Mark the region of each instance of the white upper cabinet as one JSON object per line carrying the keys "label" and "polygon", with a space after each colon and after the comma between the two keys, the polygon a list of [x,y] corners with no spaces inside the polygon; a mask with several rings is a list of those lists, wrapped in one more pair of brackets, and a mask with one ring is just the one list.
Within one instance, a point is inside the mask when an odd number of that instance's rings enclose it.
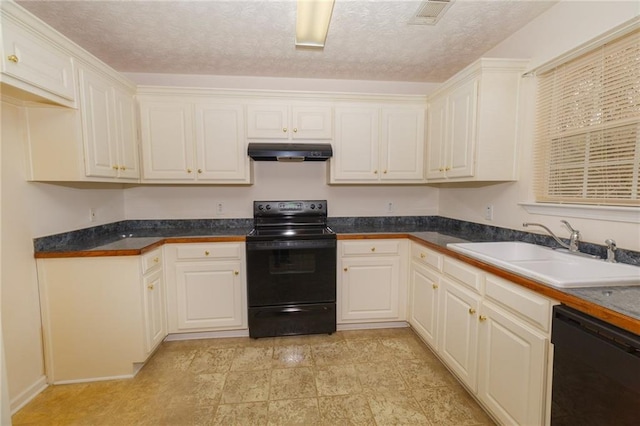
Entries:
{"label": "white upper cabinet", "polygon": [[138,179],[140,175],[137,138],[138,134],[138,126],[136,118],[136,105],[132,94],[122,90],[121,88],[114,87],[113,92],[115,109],[116,129],[116,135],[115,135],[119,168],[118,177],[125,178]]}
{"label": "white upper cabinet", "polygon": [[142,180],[151,180],[194,181],[193,121],[193,107],[189,102],[176,100],[156,100],[139,97],[141,138],[142,166]]}
{"label": "white upper cabinet", "polygon": [[80,68],[79,72],[81,116],[82,120],[86,175],[92,177],[105,177],[138,180],[139,176],[137,149],[137,135],[133,97],[133,93],[128,93],[106,77],[86,68]]}
{"label": "white upper cabinet", "polygon": [[334,145],[334,155],[331,161],[330,183],[338,184],[343,183],[424,183],[423,173],[424,165],[424,126],[425,110],[423,106],[393,106],[364,104],[342,104],[335,108],[336,127]]}
{"label": "white upper cabinet", "polygon": [[45,181],[139,182],[137,134],[137,124],[135,116],[134,89],[131,85],[97,69],[83,63],[78,63],[79,96],[77,109],[37,104],[24,108],[24,120],[26,139],[29,154],[28,173],[28,180]]}
{"label": "white upper cabinet", "polygon": [[345,105],[336,107],[335,111],[336,125],[336,130],[334,142],[334,152],[331,160],[331,183],[358,181],[377,181],[377,176],[379,164],[379,151],[378,147],[379,133],[379,110],[376,106],[360,105]]}
{"label": "white upper cabinet", "polygon": [[141,128],[141,145],[144,182],[205,183],[235,183],[244,184],[251,183],[251,165],[246,149],[244,105],[212,97],[195,99],[177,94],[173,97],[146,95],[139,96]]}
{"label": "white upper cabinet", "polygon": [[246,151],[244,121],[244,109],[242,105],[231,105],[208,102],[196,104],[195,109],[196,140],[197,178],[217,181],[244,182],[250,182],[250,160]]}
{"label": "white upper cabinet", "polygon": [[332,138],[332,109],[330,105],[315,104],[311,105],[270,103],[250,103],[247,107],[247,135],[249,139],[306,140],[324,140]]}
{"label": "white upper cabinet", "polygon": [[523,60],[489,59],[481,59],[476,62],[450,79],[435,93],[429,97],[426,177],[429,182],[466,181],[508,181],[517,179],[516,169],[518,106],[520,79],[527,63]]}
{"label": "white upper cabinet", "polygon": [[381,181],[387,181],[400,182],[404,181],[413,182],[419,182],[423,180],[424,158],[424,125],[425,111],[423,107],[413,108],[391,107],[383,107],[381,111],[382,119],[382,130],[380,142],[381,148],[381,167],[382,173],[380,177]]}
{"label": "white upper cabinet", "polygon": [[2,35],[2,72],[1,81],[9,85],[50,101],[67,106],[73,106],[75,99],[75,83],[72,56],[58,47],[50,40],[40,33],[14,22],[6,13],[3,6],[1,19]]}

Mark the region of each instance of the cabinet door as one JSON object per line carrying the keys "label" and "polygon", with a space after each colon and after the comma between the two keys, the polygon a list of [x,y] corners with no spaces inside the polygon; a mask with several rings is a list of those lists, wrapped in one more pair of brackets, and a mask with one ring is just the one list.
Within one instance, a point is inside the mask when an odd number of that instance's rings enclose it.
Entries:
{"label": "cabinet door", "polygon": [[152,352],[162,341],[167,334],[166,329],[166,314],[163,290],[162,269],[160,269],[144,276],[143,281],[143,297],[144,319],[145,341],[145,349],[147,353]]}
{"label": "cabinet door", "polygon": [[247,137],[255,139],[289,139],[289,122],[288,117],[289,113],[289,109],[288,105],[269,104],[270,105],[248,105],[247,110],[248,123],[247,124]]}
{"label": "cabinet door", "polygon": [[106,177],[116,177],[119,169],[116,156],[117,155],[115,142],[116,136],[115,114],[113,109],[112,94],[113,88],[106,79],[86,69],[79,69],[80,101],[82,112],[83,135],[85,150],[85,168],[87,176]]}
{"label": "cabinet door", "polygon": [[243,325],[243,309],[246,309],[242,287],[242,281],[240,275],[241,267],[240,262],[230,262],[214,261],[212,262],[178,262],[175,267],[176,272],[177,312],[178,330],[211,329],[237,328]]}
{"label": "cabinet door", "polygon": [[399,302],[400,258],[396,256],[391,257],[367,256],[367,257],[342,258],[341,284],[339,302],[339,321],[350,322],[365,322],[371,320],[399,320]]}
{"label": "cabinet door", "polygon": [[449,126],[447,156],[447,160],[445,164],[446,176],[450,178],[465,177],[470,177],[474,175],[475,144],[478,88],[478,80],[475,79],[466,83],[453,91],[449,97]]}
{"label": "cabinet door", "polygon": [[381,160],[381,181],[406,181],[419,182],[424,179],[424,120],[425,112],[424,108],[382,108]]}
{"label": "cabinet door", "polygon": [[75,101],[75,88],[73,72],[73,65],[71,56],[62,52],[55,47],[40,39],[6,19],[2,20],[2,41],[4,54],[2,61],[2,72],[34,87],[37,94],[41,94],[38,89],[48,92],[71,101]]}
{"label": "cabinet door", "polygon": [[484,302],[481,309],[482,319],[479,329],[479,363],[478,396],[502,424],[539,425],[544,424],[544,402],[547,352],[548,348],[548,339],[540,333],[535,331],[513,316],[503,311],[490,303]]}
{"label": "cabinet door", "polygon": [[410,289],[410,305],[409,322],[414,329],[432,348],[437,349],[437,326],[438,314],[439,276],[424,266],[414,261],[411,266]]}
{"label": "cabinet door", "polygon": [[290,132],[292,139],[311,139],[315,140],[332,138],[332,111],[331,107],[311,106],[292,106],[291,111],[291,127]]}
{"label": "cabinet door", "polygon": [[433,100],[429,105],[427,130],[428,134],[427,139],[427,144],[426,179],[437,179],[444,178],[445,174],[445,148],[447,135],[446,130],[448,101],[446,95]]}
{"label": "cabinet door", "polygon": [[331,160],[331,182],[375,182],[379,180],[379,111],[378,107],[360,106],[342,106],[335,109],[336,126],[334,144],[334,154]]}
{"label": "cabinet door", "polygon": [[250,177],[249,168],[249,157],[247,157],[244,130],[244,110],[242,105],[212,104],[196,104],[195,111],[196,137],[197,179],[202,180],[238,182],[249,182]]}
{"label": "cabinet door", "polygon": [[171,101],[154,101],[140,100],[140,107],[143,178],[150,180],[167,180],[188,181],[195,180],[193,134],[193,117],[192,106],[189,102]]}
{"label": "cabinet door", "polygon": [[440,355],[454,373],[475,393],[477,385],[477,374],[478,315],[480,300],[480,296],[442,277],[441,282],[441,293],[439,327],[439,350]]}
{"label": "cabinet door", "polygon": [[135,103],[132,95],[114,87],[114,101],[116,124],[115,134],[117,151],[118,177],[125,178],[136,179],[140,177],[138,157],[137,134]]}

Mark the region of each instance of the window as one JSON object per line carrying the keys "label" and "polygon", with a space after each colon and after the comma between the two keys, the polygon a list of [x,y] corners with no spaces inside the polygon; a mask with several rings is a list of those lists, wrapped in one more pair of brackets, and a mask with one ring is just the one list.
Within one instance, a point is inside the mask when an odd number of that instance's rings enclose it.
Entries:
{"label": "window", "polygon": [[543,202],[635,206],[640,204],[640,29],[631,32],[559,65],[538,75],[538,103],[535,154],[535,169],[534,188],[537,202]]}

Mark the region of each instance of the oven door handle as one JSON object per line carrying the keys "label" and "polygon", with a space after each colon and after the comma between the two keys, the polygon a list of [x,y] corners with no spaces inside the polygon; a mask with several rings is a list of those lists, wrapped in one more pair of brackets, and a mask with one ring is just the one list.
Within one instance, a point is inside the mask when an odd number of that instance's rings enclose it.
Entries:
{"label": "oven door handle", "polygon": [[284,308],[272,311],[260,311],[255,314],[255,318],[291,315],[306,313],[321,311],[325,311],[329,310],[326,307],[318,308],[290,307]]}
{"label": "oven door handle", "polygon": [[335,248],[337,244],[335,239],[317,239],[315,240],[285,240],[246,242],[246,248],[248,251],[257,250],[277,250],[314,249]]}

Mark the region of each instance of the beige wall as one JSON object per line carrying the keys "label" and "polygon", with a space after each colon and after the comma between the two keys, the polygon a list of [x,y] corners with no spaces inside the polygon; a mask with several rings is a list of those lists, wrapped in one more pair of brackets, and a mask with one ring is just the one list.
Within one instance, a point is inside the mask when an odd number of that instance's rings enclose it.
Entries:
{"label": "beige wall", "polygon": [[[190,218],[251,218],[254,200],[328,199],[329,216],[436,215],[438,208],[438,189],[421,186],[331,186],[326,184],[327,176],[326,163],[305,162],[299,163],[255,162],[254,167],[255,184],[251,186],[143,186],[125,189],[126,218],[131,219]],[[223,214],[217,214],[217,203],[223,203]],[[393,212],[388,212],[388,202],[393,203]]]}
{"label": "beige wall", "polygon": [[[448,217],[515,229],[522,229],[522,223],[527,221],[544,223],[560,236],[568,236],[568,231],[561,226],[560,219],[566,219],[582,233],[583,240],[603,245],[604,239],[611,238],[617,241],[619,247],[640,251],[640,227],[638,223],[621,222],[604,219],[588,219],[564,216],[529,214],[516,203],[533,201],[531,164],[535,117],[535,83],[533,78],[524,78],[523,83],[523,93],[521,105],[520,150],[520,178],[518,182],[476,187],[442,188],[439,194],[439,215]],[[582,1],[564,1],[553,7],[509,38],[484,55],[491,57],[531,58],[531,68],[536,67],[629,20],[640,15],[640,2],[632,1],[617,2],[613,1],[586,2]],[[483,218],[483,208],[489,204],[494,205],[494,221],[488,221]]]}
{"label": "beige wall", "polygon": [[9,395],[13,411],[45,384],[42,354],[40,311],[35,261],[33,257],[33,238],[37,237],[91,226],[88,213],[90,207],[95,207],[99,215],[96,224],[122,220],[124,216],[124,199],[122,187],[72,187],[26,182],[25,177],[25,158],[20,127],[20,110],[17,106],[7,103],[3,97],[2,110],[1,223],[1,299],[2,331],[6,358]]}

